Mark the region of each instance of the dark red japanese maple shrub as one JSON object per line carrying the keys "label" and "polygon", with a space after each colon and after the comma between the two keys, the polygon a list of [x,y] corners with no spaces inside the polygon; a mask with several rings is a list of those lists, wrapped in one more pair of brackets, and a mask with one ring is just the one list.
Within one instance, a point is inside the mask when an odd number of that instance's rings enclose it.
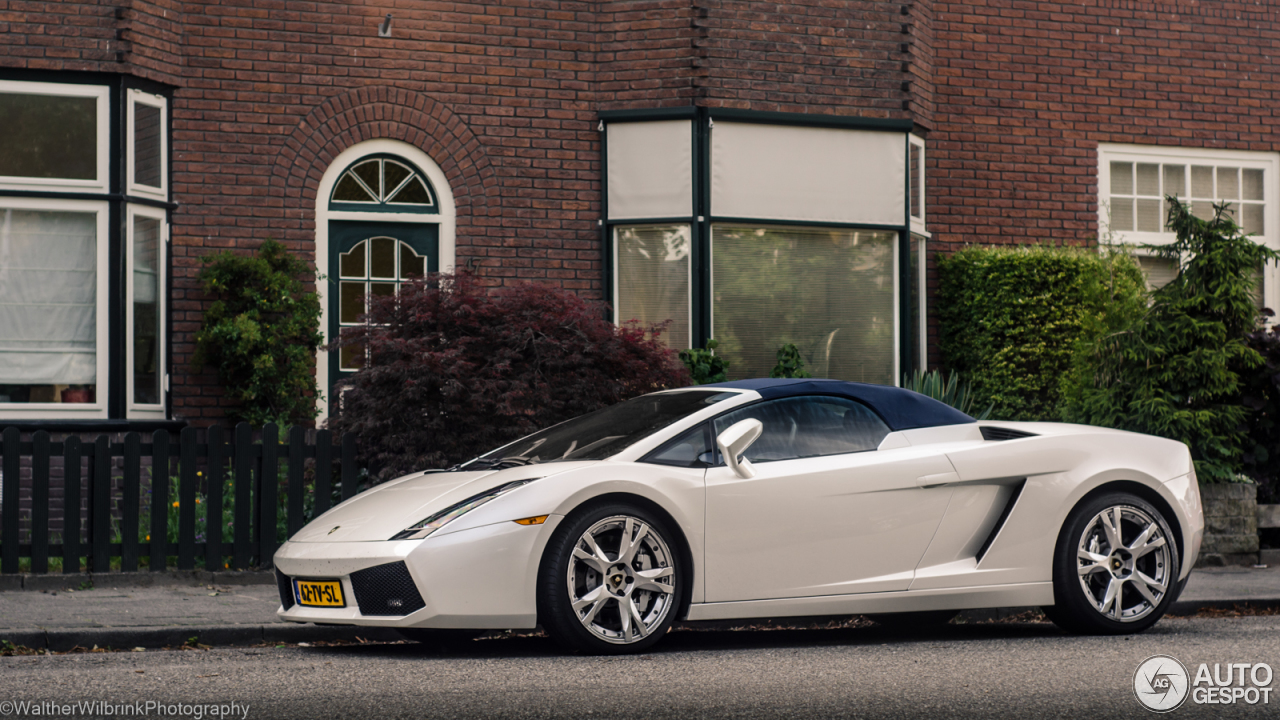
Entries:
{"label": "dark red japanese maple shrub", "polygon": [[366,367],[350,377],[350,387],[332,401],[341,408],[330,424],[338,431],[358,433],[363,457],[377,482],[420,469],[448,467],[547,426],[647,392],[692,384],[687,371],[659,338],[664,326],[615,325],[604,319],[604,305],[582,299],[571,291],[532,283],[494,289],[482,287],[470,273],[435,275],[402,287],[398,297],[372,297],[366,326],[349,329],[332,346],[368,347]]}

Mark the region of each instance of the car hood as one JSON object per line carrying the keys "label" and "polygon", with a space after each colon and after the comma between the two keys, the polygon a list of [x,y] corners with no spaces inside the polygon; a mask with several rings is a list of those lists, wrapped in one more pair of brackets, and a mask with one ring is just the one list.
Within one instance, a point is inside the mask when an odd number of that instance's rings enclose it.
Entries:
{"label": "car hood", "polygon": [[305,526],[291,538],[290,542],[351,542],[384,541],[413,524],[464,499],[516,480],[540,478],[559,473],[587,463],[572,463],[566,462],[522,466],[500,470],[486,470],[471,472],[425,472],[408,475],[367,490],[334,507]]}

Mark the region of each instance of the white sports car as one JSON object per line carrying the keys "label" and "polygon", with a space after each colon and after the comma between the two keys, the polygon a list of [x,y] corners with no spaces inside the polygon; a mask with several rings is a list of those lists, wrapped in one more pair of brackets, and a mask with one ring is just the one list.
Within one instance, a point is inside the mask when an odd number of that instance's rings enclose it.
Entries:
{"label": "white sports car", "polygon": [[569,648],[602,653],[637,651],[657,641],[675,621],[868,613],[887,623],[944,622],[961,609],[1039,605],[1063,628],[1086,633],[1130,633],[1153,625],[1179,594],[1198,554],[1204,526],[1197,482],[1188,448],[1175,441],[1103,428],[1053,423],[980,422],[935,400],[898,388],[827,380],[747,380],[649,394],[548,428],[449,470],[414,473],[363,492],[317,518],[281,547],[274,559],[280,583],[282,620],[393,627],[417,639],[436,629],[544,629]]}

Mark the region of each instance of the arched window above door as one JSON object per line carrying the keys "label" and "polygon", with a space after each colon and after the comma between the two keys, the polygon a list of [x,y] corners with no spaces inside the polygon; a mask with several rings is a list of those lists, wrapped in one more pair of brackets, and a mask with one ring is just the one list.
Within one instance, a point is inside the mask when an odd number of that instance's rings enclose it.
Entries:
{"label": "arched window above door", "polygon": [[351,164],[343,173],[335,185],[329,203],[329,210],[340,210],[372,212],[421,213],[439,213],[437,195],[423,172],[403,159],[385,155],[376,155],[362,158]]}

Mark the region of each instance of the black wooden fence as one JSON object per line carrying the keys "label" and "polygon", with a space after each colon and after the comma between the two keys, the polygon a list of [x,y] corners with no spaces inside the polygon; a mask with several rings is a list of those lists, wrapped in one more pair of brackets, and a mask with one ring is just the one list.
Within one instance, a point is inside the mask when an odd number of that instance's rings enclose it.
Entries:
{"label": "black wooden fence", "polygon": [[[331,431],[317,430],[309,443],[307,429],[294,426],[282,444],[276,425],[268,424],[258,434],[246,422],[236,426],[228,443],[221,428],[183,428],[175,446],[168,431],[158,430],[146,444],[135,431],[126,434],[117,442],[103,434],[90,444],[73,435],[55,442],[46,431],[36,431],[25,441],[17,428],[6,428],[0,436],[0,479],[0,574],[49,572],[50,558],[60,558],[64,573],[88,572],[137,571],[142,557],[150,570],[165,570],[176,557],[177,570],[196,569],[199,557],[206,569],[269,567],[279,543],[299,530],[307,521],[328,509],[335,498],[346,499],[356,493],[359,479],[353,435],[343,435],[336,446]],[[57,536],[50,533],[51,460],[61,459],[62,531]],[[29,513],[19,513],[22,487],[30,487]]]}

